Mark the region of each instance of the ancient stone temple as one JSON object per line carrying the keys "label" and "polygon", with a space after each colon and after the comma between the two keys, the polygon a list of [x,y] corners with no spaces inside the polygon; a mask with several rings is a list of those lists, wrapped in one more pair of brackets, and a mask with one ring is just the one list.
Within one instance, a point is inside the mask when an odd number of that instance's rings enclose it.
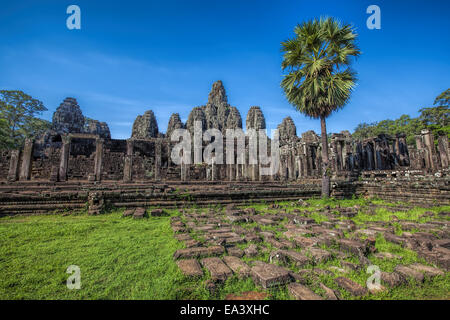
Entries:
{"label": "ancient stone temple", "polygon": [[[243,129],[242,117],[238,109],[230,105],[222,82],[218,81],[213,84],[206,103],[191,110],[185,124],[178,114],[172,114],[165,134],[159,131],[156,117],[151,109],[136,117],[129,140],[112,139],[107,124],[84,116],[75,98],[66,98],[53,114],[52,128],[34,140],[26,140],[23,148],[0,153],[0,182],[6,186],[18,186],[24,183],[35,183],[41,185],[94,184],[98,185],[115,184],[155,185],[163,182],[191,184],[198,182],[215,184],[230,183],[274,183],[268,192],[273,192],[287,183],[300,184],[310,183],[315,189],[321,176],[321,139],[314,131],[307,131],[300,134],[291,118],[286,117],[278,127],[280,164],[275,174],[268,176],[262,174],[265,164],[251,163],[250,150],[256,146],[253,142],[249,132],[267,129],[262,107],[251,106],[245,118],[244,152],[237,154],[238,141],[234,144],[231,163],[220,162],[220,154],[214,154],[212,160],[196,162],[196,154],[201,156],[207,147],[208,141],[201,141],[199,150],[191,149],[191,163],[174,164],[171,154],[178,141],[172,141],[171,136],[176,129],[188,129],[193,137],[196,121],[200,124],[199,130],[218,129],[225,138],[227,129]],[[425,130],[416,137],[416,146],[408,146],[404,135],[391,136],[381,135],[360,141],[353,139],[348,131],[330,134],[329,150],[334,192],[337,196],[351,192],[378,192],[376,187],[369,189],[370,184],[354,186],[358,178],[370,179],[381,178],[398,179],[411,176],[432,174],[434,178],[442,176],[448,194],[448,177],[450,156],[447,136],[440,136],[436,144],[432,132]],[[267,139],[267,152],[271,152],[271,140]],[[342,182],[352,182],[351,186],[347,185],[341,190]],[[292,193],[300,192],[298,187],[292,187]]]}

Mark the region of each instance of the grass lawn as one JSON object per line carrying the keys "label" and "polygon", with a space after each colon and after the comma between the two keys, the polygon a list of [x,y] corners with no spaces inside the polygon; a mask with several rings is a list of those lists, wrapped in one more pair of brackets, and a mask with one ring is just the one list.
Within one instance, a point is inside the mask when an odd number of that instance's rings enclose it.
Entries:
{"label": "grass lawn", "polygon": [[[175,239],[170,224],[170,217],[154,217],[138,220],[122,217],[122,210],[118,209],[112,212],[98,216],[89,216],[85,214],[26,216],[6,217],[0,218],[0,299],[224,299],[227,294],[248,291],[264,291],[254,286],[252,279],[239,280],[235,277],[231,278],[213,294],[205,287],[209,276],[206,271],[202,279],[190,280],[182,275],[172,257],[174,251],[184,246]],[[445,276],[439,276],[420,285],[412,283],[375,295],[367,297],[373,299],[428,299],[433,298],[450,299],[450,277],[448,271]],[[384,271],[392,271],[397,264],[418,262],[428,264],[423,260],[418,258],[416,253],[386,241],[382,237],[377,239],[376,245],[379,251],[395,253],[403,256],[403,261],[388,260],[381,261],[369,256],[372,262],[380,267]],[[81,290],[69,290],[66,286],[66,280],[71,275],[65,272],[69,265],[78,265],[81,270]],[[309,200],[310,207],[314,209],[327,205],[333,206],[338,203],[342,206],[361,204],[361,199],[339,201]],[[392,213],[380,208],[375,216],[361,213],[352,219],[359,224],[376,219],[382,221]],[[431,209],[412,209],[411,214],[396,213],[400,219],[410,219],[421,222],[420,214]],[[320,281],[331,288],[340,290],[342,297],[348,299],[352,298],[348,293],[337,288],[331,276],[321,274]],[[269,290],[270,299],[290,299],[285,287]],[[369,275],[363,270],[344,275],[363,285]],[[339,259],[334,259],[316,267],[325,269],[330,266],[340,266]],[[267,260],[268,252],[249,260]],[[311,279],[310,287],[320,293],[320,287]],[[450,207],[432,208],[435,213],[444,210],[448,211]],[[259,210],[266,210],[267,205],[253,205]],[[177,210],[169,210],[171,215],[178,215]],[[279,232],[282,225],[277,228],[268,226]],[[270,251],[270,245],[264,244]],[[323,216],[316,216],[320,221]]]}

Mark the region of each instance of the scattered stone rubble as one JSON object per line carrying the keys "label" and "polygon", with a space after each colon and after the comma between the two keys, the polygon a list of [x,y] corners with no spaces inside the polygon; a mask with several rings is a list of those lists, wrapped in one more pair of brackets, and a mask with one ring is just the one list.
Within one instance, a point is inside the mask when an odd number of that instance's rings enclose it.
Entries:
{"label": "scattered stone rubble", "polygon": [[[210,274],[212,283],[221,283],[234,276],[243,279],[250,277],[259,288],[268,289],[275,287],[286,286],[291,297],[300,300],[335,300],[343,298],[339,291],[327,287],[320,279],[320,275],[330,275],[334,277],[335,286],[355,297],[361,297],[377,293],[381,290],[398,286],[425,282],[437,276],[445,276],[450,270],[450,222],[442,219],[433,219],[425,223],[401,220],[391,222],[381,221],[372,221],[357,225],[350,220],[348,212],[370,212],[376,205],[372,204],[362,207],[353,207],[319,208],[314,212],[327,218],[321,224],[308,217],[312,212],[300,209],[307,203],[302,200],[291,204],[296,208],[289,212],[281,205],[270,205],[265,209],[257,211],[253,208],[241,209],[232,203],[223,209],[210,209],[207,213],[196,209],[183,209],[181,216],[171,217],[171,224],[176,238],[185,244],[186,248],[177,250],[173,256],[182,273],[189,277],[197,277],[199,282],[204,275]],[[358,283],[348,278],[348,273],[364,271],[370,265],[376,264],[377,260],[392,259],[399,263],[392,272],[381,271],[381,286],[367,288],[365,283]],[[402,264],[402,256],[386,252],[378,252],[375,247],[377,235],[383,235],[386,240],[416,252],[431,265],[418,264]],[[402,235],[395,234],[393,222],[401,225],[402,230],[415,230],[415,232],[404,231]],[[317,267],[322,263],[330,260],[337,261],[339,266]],[[398,206],[394,210],[406,210],[412,207]],[[262,232],[260,225],[271,226],[268,230]],[[197,242],[195,247],[189,246],[193,240]],[[238,217],[243,219],[228,219],[231,217]],[[263,256],[269,257],[266,261]]]}

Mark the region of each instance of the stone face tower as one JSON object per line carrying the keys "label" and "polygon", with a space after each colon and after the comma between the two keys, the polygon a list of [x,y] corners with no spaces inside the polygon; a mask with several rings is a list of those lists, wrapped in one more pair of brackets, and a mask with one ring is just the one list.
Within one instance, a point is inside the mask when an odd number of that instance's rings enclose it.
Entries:
{"label": "stone face tower", "polygon": [[85,121],[85,119],[79,106],[76,99],[68,97],[64,100],[53,114],[52,123],[52,129],[57,132],[64,133],[79,133],[83,132]]}
{"label": "stone face tower", "polygon": [[226,129],[233,129],[242,128],[242,119],[240,114],[237,108],[235,107],[230,107],[230,111],[228,116],[226,125]]}
{"label": "stone face tower", "polygon": [[249,111],[247,115],[246,122],[246,128],[247,130],[252,129],[258,130],[262,129],[266,129],[266,124],[264,116],[259,106],[252,106]]}
{"label": "stone face tower", "polygon": [[225,133],[225,129],[231,129],[242,128],[242,121],[241,116],[237,108],[229,105],[228,102],[225,89],[221,80],[214,82],[209,95],[207,104],[203,106],[194,108],[189,115],[186,125],[188,130],[193,131],[194,121],[201,121],[203,125],[202,130],[213,129],[217,129]]}
{"label": "stone face tower", "polygon": [[148,110],[142,116],[138,115],[134,122],[132,130],[132,137],[139,139],[156,138],[159,132],[157,123],[156,118],[152,110]]}
{"label": "stone face tower", "polygon": [[170,139],[172,132],[177,129],[184,129],[185,127],[185,126],[182,122],[180,117],[178,113],[175,113],[171,115],[167,128],[166,135],[167,138]]}
{"label": "stone face tower", "polygon": [[99,137],[110,139],[111,137],[108,125],[104,122],[84,117],[76,99],[68,97],[64,100],[53,114],[52,123],[52,130],[58,134],[77,133],[95,134],[101,136]]}
{"label": "stone face tower", "polygon": [[291,117],[286,117],[278,127],[279,132],[280,146],[286,145],[290,142],[295,142],[295,138],[297,137],[296,131],[296,127]]}
{"label": "stone face tower", "polygon": [[228,103],[226,94],[225,89],[221,80],[217,80],[219,81],[214,82],[208,98],[208,104],[218,106],[223,105],[227,105]]}

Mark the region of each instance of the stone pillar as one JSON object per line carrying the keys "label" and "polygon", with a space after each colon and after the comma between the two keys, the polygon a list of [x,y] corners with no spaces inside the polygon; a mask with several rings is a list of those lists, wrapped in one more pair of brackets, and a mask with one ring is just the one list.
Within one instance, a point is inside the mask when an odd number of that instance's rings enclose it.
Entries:
{"label": "stone pillar", "polygon": [[400,146],[399,139],[401,138],[397,137],[396,137],[393,145],[395,156],[395,164],[396,166],[400,166],[402,165],[401,156]]}
{"label": "stone pillar", "polygon": [[23,151],[22,162],[19,176],[20,180],[30,180],[31,170],[32,153],[33,147],[33,140],[31,139],[26,139]]}
{"label": "stone pillar", "polygon": [[423,141],[428,154],[428,159],[430,166],[431,169],[437,169],[436,156],[436,152],[434,144],[434,138],[432,134],[429,130],[426,129],[421,131],[421,132],[423,136]]}
{"label": "stone pillar", "polygon": [[418,135],[416,135],[415,138],[416,146],[417,150],[419,150],[423,149],[423,145],[422,136]]}
{"label": "stone pillar", "polygon": [[185,168],[184,168],[185,166],[183,162],[181,162],[180,167],[180,179],[181,181],[185,181],[186,180],[185,173]]}
{"label": "stone pillar", "polygon": [[373,152],[374,166],[374,170],[376,170],[381,169],[380,156],[379,151],[380,153],[380,148],[379,143],[380,143],[379,139],[374,139],[373,142]]}
{"label": "stone pillar", "polygon": [[123,181],[126,182],[131,182],[132,180],[132,169],[133,157],[133,153],[134,145],[133,140],[128,139],[127,142],[127,152],[124,158],[124,174]]}
{"label": "stone pillar", "polygon": [[300,156],[300,159],[301,173],[302,171],[301,176],[303,177],[307,177],[308,175],[308,161],[305,154],[304,154]]}
{"label": "stone pillar", "polygon": [[344,167],[344,159],[342,153],[342,143],[339,139],[337,142],[336,140],[336,144],[337,162],[337,166],[336,166],[338,171],[343,171]]}
{"label": "stone pillar", "polygon": [[236,164],[227,164],[227,172],[228,180],[231,181],[235,180],[236,176]]}
{"label": "stone pillar", "polygon": [[438,147],[441,165],[443,169],[447,169],[449,166],[450,155],[449,154],[449,146],[448,139],[447,135],[442,135],[438,137]]}
{"label": "stone pillar", "polygon": [[288,167],[289,179],[291,180],[295,180],[295,160],[293,152],[293,150],[290,150],[288,154]]}
{"label": "stone pillar", "polygon": [[400,165],[403,166],[409,166],[410,164],[409,153],[406,140],[406,136],[407,135],[403,134],[398,137],[398,141],[400,158]]}
{"label": "stone pillar", "polygon": [[259,180],[259,174],[258,165],[256,164],[251,164],[250,167],[250,177],[251,181],[255,181]]}
{"label": "stone pillar", "polygon": [[286,155],[282,155],[281,157],[280,155],[280,178],[282,181],[286,181],[288,178],[288,173],[287,160]]}
{"label": "stone pillar", "polygon": [[62,136],[62,140],[63,144],[62,145],[60,158],[59,175],[59,181],[66,181],[67,179],[68,164],[69,160],[70,150],[70,146],[71,140],[69,136]]}
{"label": "stone pillar", "polygon": [[17,180],[18,173],[19,161],[20,151],[18,150],[12,150],[10,154],[10,161],[8,174],[7,179],[8,181],[13,182]]}
{"label": "stone pillar", "polygon": [[103,158],[104,140],[102,139],[96,139],[96,149],[94,161],[94,170],[95,180],[97,181],[101,181],[102,176],[103,162]]}
{"label": "stone pillar", "polygon": [[299,155],[297,158],[298,174],[298,178],[302,178],[304,175],[304,173],[302,163],[302,155]]}
{"label": "stone pillar", "polygon": [[160,180],[161,160],[161,149],[162,151],[161,141],[158,139],[155,143],[155,167],[154,171],[155,180],[158,181]]}
{"label": "stone pillar", "polygon": [[216,172],[215,157],[212,157],[211,160],[211,181],[215,181],[216,177]]}
{"label": "stone pillar", "polygon": [[237,157],[241,157],[241,161],[239,161],[243,164],[236,164],[236,180],[241,181],[239,180],[243,180],[244,174],[245,159],[245,155],[243,152],[241,155],[237,155]]}

